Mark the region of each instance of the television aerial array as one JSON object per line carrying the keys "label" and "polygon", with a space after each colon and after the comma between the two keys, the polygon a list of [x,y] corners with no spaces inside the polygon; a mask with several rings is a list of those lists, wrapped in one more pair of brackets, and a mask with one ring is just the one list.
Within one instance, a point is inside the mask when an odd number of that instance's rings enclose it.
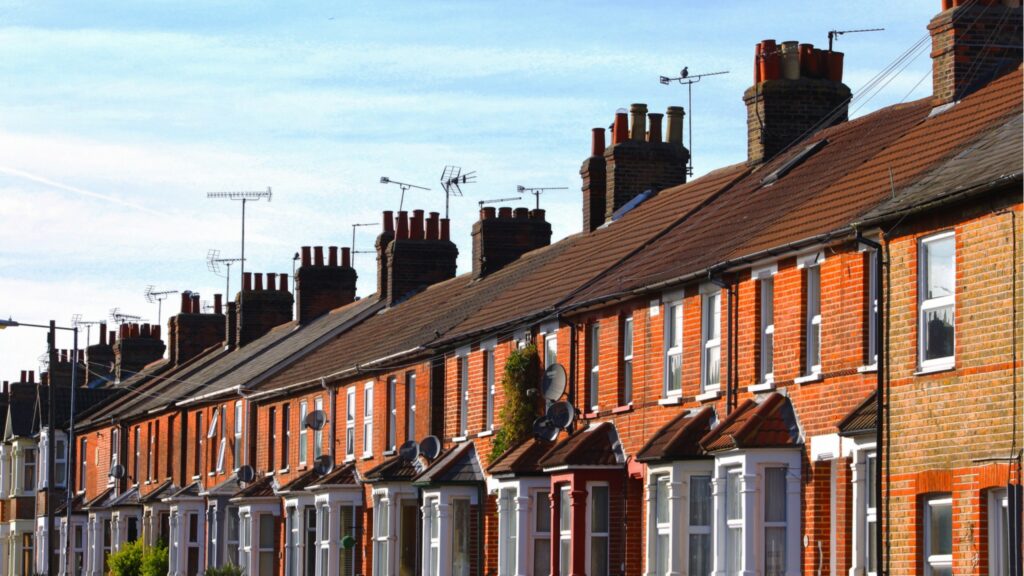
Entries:
{"label": "television aerial array", "polygon": [[690,116],[690,121],[688,124],[688,145],[689,159],[687,169],[687,176],[693,176],[693,146],[692,142],[693,130],[692,89],[693,85],[700,82],[703,78],[720,75],[728,74],[730,71],[722,71],[698,74],[692,74],[688,71],[688,67],[684,67],[679,73],[678,77],[659,76],[659,82],[664,85],[668,85],[675,82],[686,86],[688,94],[687,111]]}
{"label": "television aerial array", "polygon": [[[209,249],[207,255],[207,266],[208,270],[216,275],[226,279],[225,298],[230,299],[230,267],[236,263],[242,262],[241,258],[222,258],[218,249]],[[222,272],[222,266],[226,269]]]}
{"label": "television aerial array", "polygon": [[489,204],[493,204],[501,202],[508,202],[521,200],[523,196],[513,197],[501,198],[482,200],[478,201],[479,208],[482,209],[485,205]]}
{"label": "television aerial array", "polygon": [[122,312],[118,306],[110,310],[110,319],[115,323],[119,325],[131,322],[139,322],[143,321],[142,316],[134,315]]}
{"label": "television aerial array", "polygon": [[145,290],[144,295],[147,302],[151,304],[156,302],[158,305],[158,326],[162,321],[162,301],[166,299],[169,295],[180,292],[176,290],[156,291],[154,285],[148,285]]}
{"label": "television aerial array", "polygon": [[461,189],[461,185],[474,183],[476,178],[475,171],[462,173],[462,167],[451,165],[446,165],[441,176],[440,181],[445,192],[445,218],[449,218],[449,203],[452,196],[462,197],[463,193]]}
{"label": "television aerial array", "polygon": [[393,180],[386,176],[382,176],[380,179],[380,184],[393,184],[398,185],[401,189],[401,193],[399,211],[403,210],[405,192],[411,189],[415,189],[429,191],[429,188],[417,185],[397,181]]}
{"label": "television aerial array", "polygon": [[569,187],[526,187],[521,185],[517,185],[517,192],[521,194],[529,193],[535,195],[535,208],[539,210],[539,199],[541,194],[547,191],[554,190],[567,190]]}
{"label": "television aerial array", "polygon": [[72,316],[71,322],[72,326],[76,328],[82,326],[86,326],[86,346],[90,346],[91,327],[94,325],[99,325],[105,323],[102,321],[83,321],[82,318],[83,314],[77,313]]}
{"label": "television aerial array", "polygon": [[379,224],[375,222],[370,222],[366,223],[352,223],[352,240],[350,249],[351,255],[351,264],[354,269],[355,265],[355,255],[361,253],[374,253],[374,250],[356,250],[356,232],[357,228],[375,226]]}

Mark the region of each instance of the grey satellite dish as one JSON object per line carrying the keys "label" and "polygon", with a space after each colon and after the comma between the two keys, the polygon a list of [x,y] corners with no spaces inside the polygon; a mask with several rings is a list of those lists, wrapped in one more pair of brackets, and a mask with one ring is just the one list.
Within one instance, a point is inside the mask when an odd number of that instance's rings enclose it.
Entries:
{"label": "grey satellite dish", "polygon": [[110,468],[109,476],[115,479],[119,480],[125,477],[126,473],[126,470],[124,466],[120,464],[115,464]]}
{"label": "grey satellite dish", "polygon": [[419,452],[429,460],[432,460],[440,454],[441,448],[440,440],[435,436],[431,435],[422,439],[419,444]]}
{"label": "grey satellite dish", "polygon": [[410,440],[401,445],[399,449],[399,454],[402,459],[409,461],[413,461],[419,456],[420,450],[418,443],[412,440]]}
{"label": "grey satellite dish", "polygon": [[239,481],[245,483],[252,482],[255,477],[255,472],[252,466],[248,465],[241,465],[236,472],[236,476]]}
{"label": "grey satellite dish", "polygon": [[562,429],[567,429],[572,425],[575,420],[576,414],[575,410],[569,402],[564,401],[555,402],[549,406],[546,412],[546,416],[551,422],[555,426]]}
{"label": "grey satellite dish", "polygon": [[327,420],[326,413],[322,410],[315,410],[306,415],[304,425],[308,428],[318,431],[323,429]]}
{"label": "grey satellite dish", "polygon": [[560,431],[558,427],[554,425],[548,416],[540,416],[534,422],[532,428],[535,438],[545,441],[550,442],[554,441],[557,437]]}
{"label": "grey satellite dish", "polygon": [[542,393],[545,399],[553,401],[558,400],[562,396],[565,391],[566,385],[566,373],[564,367],[559,364],[553,364],[545,370],[541,387]]}
{"label": "grey satellite dish", "polygon": [[320,476],[324,476],[331,473],[334,467],[334,463],[332,458],[328,453],[315,459],[313,467],[315,472]]}

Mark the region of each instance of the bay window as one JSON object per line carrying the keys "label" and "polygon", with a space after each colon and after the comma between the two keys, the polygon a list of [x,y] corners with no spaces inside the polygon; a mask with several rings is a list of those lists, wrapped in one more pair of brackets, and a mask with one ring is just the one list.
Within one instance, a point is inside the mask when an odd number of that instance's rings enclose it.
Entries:
{"label": "bay window", "polygon": [[239,538],[240,538],[238,509],[233,507],[226,508],[225,519],[226,524],[225,531],[225,564],[237,565],[239,561]]}
{"label": "bay window", "polygon": [[426,526],[424,532],[424,537],[426,541],[427,554],[425,560],[426,567],[425,572],[427,576],[438,576],[440,572],[439,559],[440,561],[440,548],[441,544],[440,529],[439,498],[435,497],[431,497],[424,500],[424,509],[423,513]]}
{"label": "bay window", "polygon": [[37,465],[36,458],[36,450],[32,448],[28,448],[23,450],[23,462],[22,466],[23,474],[23,492],[34,492],[36,488],[36,469]]}
{"label": "bay window", "polygon": [[702,291],[702,346],[701,379],[702,391],[706,392],[718,390],[720,386],[721,350],[721,315],[720,311],[721,297],[721,290],[714,284]]}
{"label": "bay window", "polygon": [[953,543],[952,526],[952,499],[949,493],[928,497],[924,503],[924,570],[926,576],[952,576],[952,547]]}
{"label": "bay window", "polygon": [[388,546],[390,526],[390,514],[389,507],[390,501],[386,498],[378,497],[374,503],[373,566],[374,576],[385,576],[389,574],[388,569],[388,563],[389,559]]}
{"label": "bay window", "polygon": [[742,476],[739,467],[728,471],[726,478],[725,492],[726,520],[725,535],[726,573],[730,575],[739,574],[742,569],[743,549],[744,513],[742,499]]}
{"label": "bay window", "polygon": [[258,559],[259,575],[274,575],[274,566],[276,554],[276,538],[275,521],[273,515],[269,514],[261,514],[258,516],[259,522]]}
{"label": "bay window", "polygon": [[949,368],[953,366],[955,350],[955,238],[953,232],[945,232],[922,239],[919,244],[919,270],[918,287],[919,309],[918,332],[919,366],[922,371]]}
{"label": "bay window", "polygon": [[878,559],[877,542],[878,522],[877,507],[878,499],[875,478],[877,462],[876,454],[872,452],[865,456],[865,494],[866,498],[864,519],[865,525],[866,551],[865,564],[868,575],[877,574]]}
{"label": "bay window", "polygon": [[511,576],[516,575],[518,531],[517,523],[516,496],[517,491],[512,488],[500,489],[498,506],[499,510],[499,576]]}
{"label": "bay window", "polygon": [[665,304],[664,335],[664,387],[663,396],[667,398],[681,395],[682,391],[681,383],[682,367],[682,300]]}
{"label": "bay window", "polygon": [[590,559],[589,563],[591,576],[608,576],[610,572],[609,559],[610,513],[609,488],[608,484],[590,484],[590,492],[588,500],[590,516],[588,545]]}
{"label": "bay window", "polygon": [[551,501],[549,493],[545,490],[533,494],[534,508],[533,555],[533,574],[538,575],[550,574],[551,570]]}
{"label": "bay window", "polygon": [[786,467],[769,467],[764,470],[764,491],[763,506],[764,540],[765,551],[764,560],[764,575],[769,576],[785,576],[786,562]]}
{"label": "bay window", "polygon": [[470,558],[469,533],[470,527],[470,503],[468,499],[459,498],[451,500],[452,522],[452,572],[452,576],[469,576],[471,563]]}
{"label": "bay window", "polygon": [[571,490],[568,485],[564,485],[559,488],[558,498],[559,510],[559,574],[565,575],[570,574],[571,554],[572,521],[571,514]]}
{"label": "bay window", "polygon": [[691,475],[689,479],[689,515],[687,540],[688,550],[688,566],[689,574],[710,574],[712,570],[712,522],[712,502],[711,475]]}
{"label": "bay window", "polygon": [[619,405],[624,406],[628,405],[632,402],[633,390],[633,362],[634,348],[633,337],[634,327],[632,315],[627,315],[622,321],[622,358],[621,381],[621,388]]}
{"label": "bay window", "polygon": [[667,575],[670,570],[669,562],[671,553],[671,514],[669,497],[670,485],[670,474],[662,474],[654,477],[652,484],[654,494],[650,497],[653,508],[651,515],[655,523],[655,533],[651,539],[653,553],[649,555],[649,565],[654,565],[654,570],[647,573],[662,576]]}

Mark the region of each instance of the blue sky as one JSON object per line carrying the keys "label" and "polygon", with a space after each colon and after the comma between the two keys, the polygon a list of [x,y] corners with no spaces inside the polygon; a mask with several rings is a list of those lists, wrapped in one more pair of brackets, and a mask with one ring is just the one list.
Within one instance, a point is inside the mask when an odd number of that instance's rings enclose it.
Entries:
{"label": "blue sky", "polygon": [[[444,198],[437,181],[445,163],[477,171],[478,181],[452,202],[452,232],[460,247],[460,270],[468,269],[469,233],[479,200],[513,196],[516,185],[569,187],[541,198],[559,239],[580,229],[579,165],[589,152],[590,127],[609,125],[616,109],[645,101],[654,112],[687,102],[683,86],[661,86],[656,79],[688,66],[691,72],[731,71],[697,85],[686,122],[694,121],[694,159],[697,175],[745,158],[745,110],[740,96],[751,83],[754,45],[765,37],[826,45],[827,30],[884,27],[886,32],[842,36],[835,49],[846,52],[846,82],[856,93],[877,73],[926,35],[926,22],[940,10],[940,0],[830,2],[389,2],[291,3],[247,1],[50,2],[2,0],[0,16],[0,222],[0,316],[34,322],[104,319],[115,306],[155,322],[158,310],[143,299],[144,287],[200,291],[206,297],[223,289],[223,280],[206,271],[205,256],[210,247],[232,256],[239,252],[238,204],[205,199],[205,191],[274,188],[273,202],[253,205],[248,217],[248,270],[291,273],[291,257],[301,245],[349,245],[352,222],[379,222],[381,210],[397,208],[399,189],[378,184],[381,175],[433,188],[409,193],[405,207],[443,210]],[[905,69],[871,99],[860,98],[855,115],[931,93],[927,45]],[[0,332],[0,379],[14,379],[21,369],[36,369],[46,344],[43,333],[20,329]],[[358,255],[359,294],[371,293],[376,279],[371,255]],[[356,248],[372,247],[374,229],[363,228]]]}

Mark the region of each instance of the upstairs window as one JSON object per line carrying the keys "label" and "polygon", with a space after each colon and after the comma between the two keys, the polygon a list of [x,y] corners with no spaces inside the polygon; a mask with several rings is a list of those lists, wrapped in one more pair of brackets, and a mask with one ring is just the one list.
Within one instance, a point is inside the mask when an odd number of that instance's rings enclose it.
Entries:
{"label": "upstairs window", "polygon": [[821,373],[821,323],[822,323],[820,298],[821,294],[820,277],[820,267],[815,264],[808,264],[804,270],[805,291],[806,299],[804,326],[805,333],[804,348],[805,361],[804,366],[804,375],[816,375]]}
{"label": "upstairs window", "polygon": [[760,348],[759,381],[764,384],[774,382],[774,278],[769,275],[759,280],[760,296]]}
{"label": "upstairs window", "polygon": [[373,381],[366,383],[364,387],[364,405],[363,428],[363,457],[366,458],[372,457],[373,453],[373,392]]}
{"label": "upstairs window", "polygon": [[469,386],[469,360],[468,356],[462,356],[458,358],[459,395],[458,408],[459,406],[457,437],[465,438],[468,434]]}
{"label": "upstairs window", "polygon": [[664,397],[681,396],[682,352],[682,301],[675,301],[665,305],[664,334],[664,363],[665,367],[664,384]]}
{"label": "upstairs window", "polygon": [[346,446],[345,450],[346,458],[354,458],[355,438],[356,402],[356,390],[354,386],[346,389],[346,431],[345,435],[346,441]]}
{"label": "upstairs window", "polygon": [[63,438],[55,438],[55,486],[62,488],[66,487],[67,475],[67,441]]}
{"label": "upstairs window", "polygon": [[484,350],[484,384],[486,401],[485,412],[485,429],[489,431],[494,429],[495,403],[495,379],[494,350],[490,348]]}
{"label": "upstairs window", "polygon": [[406,373],[405,383],[406,391],[406,410],[407,414],[406,431],[406,441],[414,441],[416,437],[416,373],[411,371]]}
{"label": "upstairs window", "polygon": [[[319,430],[314,430],[313,437],[313,454],[314,458],[318,458],[322,455],[323,449],[323,427]],[[318,397],[314,399],[314,410],[316,411],[323,412],[324,406],[324,402],[322,397]]]}
{"label": "upstairs window", "polygon": [[281,423],[281,427],[283,440],[281,450],[280,469],[286,469],[289,467],[290,450],[291,439],[290,404],[285,404],[282,406]]}
{"label": "upstairs window", "polygon": [[553,331],[544,335],[544,357],[545,369],[558,362],[557,355],[557,333]]}
{"label": "upstairs window", "polygon": [[242,444],[243,416],[243,405],[241,401],[236,401],[234,411],[234,435],[233,458],[233,464],[236,469],[240,467],[242,460],[241,456]]}
{"label": "upstairs window", "polygon": [[132,481],[137,484],[139,482],[141,467],[140,468],[141,452],[141,430],[140,426],[135,426],[133,430],[134,457],[132,465]]}
{"label": "upstairs window", "polygon": [[[147,481],[152,481],[154,478],[154,469],[155,440],[155,434],[153,428],[154,423],[149,423],[147,426],[147,431],[149,440],[148,442],[146,476]],[[158,427],[159,421],[156,422]]]}
{"label": "upstairs window", "polygon": [[634,338],[634,327],[632,315],[628,315],[622,319],[622,359],[621,382],[621,392],[620,405],[625,406],[633,402],[633,374]]}
{"label": "upstairs window", "polygon": [[79,475],[78,490],[83,492],[86,488],[88,455],[88,442],[87,438],[81,438],[79,441],[80,444],[79,449],[80,458],[79,467]]}
{"label": "upstairs window", "polygon": [[716,286],[712,286],[702,296],[702,351],[701,374],[702,391],[714,391],[720,389],[721,347],[721,315],[720,311],[721,297],[721,292]]}
{"label": "upstairs window", "polygon": [[867,284],[866,295],[866,323],[867,343],[865,357],[866,365],[876,365],[878,360],[879,340],[877,329],[878,306],[879,302],[877,287],[877,264],[879,256],[877,250],[868,250],[865,260]]}
{"label": "upstairs window", "polygon": [[299,407],[299,422],[298,445],[298,454],[299,466],[303,466],[307,464],[308,458],[308,430],[305,424],[308,413],[308,401],[302,400]]}
{"label": "upstairs window", "polygon": [[37,464],[36,449],[24,449],[23,470],[23,491],[28,492],[34,491],[36,487],[36,468]]}
{"label": "upstairs window", "polygon": [[588,391],[590,412],[597,412],[599,408],[599,382],[600,360],[600,324],[594,323],[589,326],[587,345],[587,349],[589,353],[589,364],[590,366]]}
{"label": "upstairs window", "polygon": [[387,379],[387,411],[386,450],[394,452],[397,448],[397,403],[396,399],[397,389],[397,379],[394,375]]}
{"label": "upstairs window", "polygon": [[919,363],[922,370],[951,368],[954,362],[955,338],[955,238],[953,232],[946,232],[921,239],[919,246]]}
{"label": "upstairs window", "polygon": [[927,499],[924,504],[924,566],[926,576],[952,576],[952,549],[953,545],[952,524],[952,500],[950,494],[942,494]]}
{"label": "upstairs window", "polygon": [[276,460],[276,448],[278,431],[277,428],[277,411],[276,407],[269,408],[268,421],[269,434],[267,449],[268,454],[267,467],[268,471],[272,471],[274,468]]}
{"label": "upstairs window", "polygon": [[194,415],[195,431],[196,431],[195,438],[193,460],[193,476],[197,477],[200,473],[202,466],[202,459],[203,436],[201,432],[203,428],[203,419],[201,411],[197,411]]}

